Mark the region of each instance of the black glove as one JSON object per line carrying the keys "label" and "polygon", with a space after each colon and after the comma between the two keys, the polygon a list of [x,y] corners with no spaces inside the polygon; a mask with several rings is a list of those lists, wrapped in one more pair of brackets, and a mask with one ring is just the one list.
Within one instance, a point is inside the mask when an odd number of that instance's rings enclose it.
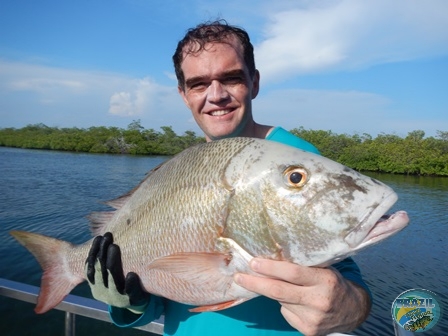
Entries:
{"label": "black glove", "polygon": [[125,279],[122,263],[120,246],[113,244],[113,237],[112,233],[108,232],[102,236],[98,236],[94,239],[86,261],[85,268],[86,277],[91,289],[93,297],[98,300],[113,306],[128,309],[135,313],[142,313],[149,302],[150,298],[150,294],[143,289],[139,276],[133,272],[129,272]]}

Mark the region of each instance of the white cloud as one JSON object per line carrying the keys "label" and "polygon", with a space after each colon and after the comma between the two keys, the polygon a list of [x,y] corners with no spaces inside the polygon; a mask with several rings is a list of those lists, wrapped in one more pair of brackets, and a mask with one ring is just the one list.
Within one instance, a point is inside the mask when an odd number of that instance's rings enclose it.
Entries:
{"label": "white cloud", "polygon": [[378,94],[374,94],[367,92],[355,91],[285,89],[283,90],[273,90],[265,94],[259,95],[253,102],[255,120],[260,123],[282,127],[288,130],[301,127],[313,130],[328,130],[340,134],[361,134],[365,133],[375,136],[380,133],[393,134],[404,136],[409,132],[415,130],[425,130],[427,136],[436,136],[436,130],[448,130],[448,121],[443,115],[429,120],[425,114],[411,114],[407,111],[400,110],[392,99]]}
{"label": "white cloud", "polygon": [[110,101],[109,113],[120,116],[136,116],[141,115],[145,112],[149,112],[150,105],[154,103],[155,97],[157,97],[159,91],[164,91],[163,87],[156,84],[148,78],[145,78],[141,80],[135,80],[131,83],[132,91],[122,92],[116,92],[111,96]]}
{"label": "white cloud", "polygon": [[79,81],[73,80],[69,80],[49,78],[29,78],[25,79],[21,79],[14,81],[10,83],[11,88],[18,90],[27,90],[32,91],[43,92],[56,88],[63,88],[71,90],[76,90],[83,89],[84,87],[83,83]]}
{"label": "white cloud", "polygon": [[83,95],[105,91],[118,86],[128,78],[110,73],[92,72],[85,70],[77,71],[79,70],[68,69],[18,62],[5,61],[0,59],[0,74],[2,78],[0,81],[0,88],[4,91],[22,91],[33,92],[48,100],[61,98],[67,95]]}
{"label": "white cloud", "polygon": [[182,103],[175,86],[164,86],[157,83],[149,78],[135,79],[127,83],[128,91],[115,92],[110,99],[109,113],[113,115],[128,117],[145,117],[151,120],[158,118],[165,119],[167,123],[172,123],[175,115],[177,111],[182,111]]}
{"label": "white cloud", "polygon": [[177,84],[177,78],[174,72],[170,72],[166,71],[164,73],[166,77],[173,81],[173,84],[174,82],[176,86]]}
{"label": "white cloud", "polygon": [[83,71],[0,60],[0,112],[1,122],[0,127],[22,127],[28,124],[41,122],[51,126],[72,127],[88,127],[96,125],[105,125],[118,124],[123,127],[130,123],[133,119],[137,118],[150,127],[156,129],[162,126],[172,126],[178,132],[182,132],[188,129],[198,130],[189,120],[191,116],[184,106],[177,92],[176,86],[165,86],[158,84],[149,77],[133,78],[114,73]]}
{"label": "white cloud", "polygon": [[[257,67],[261,70],[263,90],[254,102],[256,121],[292,128],[302,126],[313,129],[331,129],[337,132],[389,132],[415,129],[414,125],[424,125],[433,129],[447,129],[446,121],[417,120],[397,109],[407,106],[390,90],[378,90],[389,97],[359,91],[319,91],[307,90],[271,91],[270,83],[307,74],[368,67],[377,64],[448,54],[448,2],[444,0],[301,0],[257,1],[257,9],[241,1],[229,0],[223,13],[230,23],[247,28],[255,45]],[[172,125],[175,130],[182,132],[188,129],[199,130],[177,94],[176,80],[168,65],[159,66],[158,57],[169,57],[173,52],[171,43],[169,52],[163,44],[157,53],[134,53],[131,58],[154,56],[147,61],[148,68],[132,69],[133,73],[147,70],[151,77],[144,73],[132,78],[118,73],[68,69],[0,60],[0,126],[20,127],[29,123],[42,122],[51,125],[89,127],[95,125],[109,125],[126,126],[133,119],[140,119],[145,127],[155,128]],[[337,78],[332,74],[330,83],[323,86],[338,88]],[[202,4],[209,9],[210,3],[199,1],[199,9],[203,14]],[[369,89],[376,90],[381,84],[371,83]],[[184,21],[181,28],[173,26],[178,32],[187,27]],[[214,18],[214,14],[207,15],[203,19]],[[326,81],[323,75],[315,81]],[[49,64],[48,59],[38,62]],[[426,113],[419,113],[424,120]],[[284,84],[297,85],[292,81]]]}
{"label": "white cloud", "polygon": [[110,99],[110,102],[109,113],[116,115],[123,116],[131,116],[136,114],[131,101],[130,93],[126,92],[121,92],[117,93],[114,93]]}
{"label": "white cloud", "polygon": [[448,2],[441,0],[420,1],[416,0],[372,0],[368,1],[348,0],[339,0],[335,1],[303,1],[295,2],[295,7],[284,10],[284,2],[279,5],[282,10],[275,12],[276,5],[272,5],[273,14],[269,16],[264,32],[264,40],[256,46],[257,65],[267,81],[276,80],[305,73],[318,72],[330,69],[342,69],[364,67],[374,64],[407,60],[431,56],[437,56],[448,53]]}
{"label": "white cloud", "polygon": [[287,129],[298,128],[302,126],[306,129],[314,129],[331,130],[337,133],[346,133],[350,134],[367,132],[373,135],[385,131],[391,131],[395,127],[391,111],[390,100],[383,96],[365,92],[351,91],[334,91],[289,89],[272,91],[265,95],[259,96],[254,102],[254,113],[256,121],[273,125],[278,125]]}

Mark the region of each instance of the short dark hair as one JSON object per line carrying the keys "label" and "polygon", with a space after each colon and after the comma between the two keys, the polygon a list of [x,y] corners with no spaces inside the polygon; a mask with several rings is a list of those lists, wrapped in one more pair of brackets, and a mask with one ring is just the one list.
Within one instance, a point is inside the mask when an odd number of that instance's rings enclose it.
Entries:
{"label": "short dark hair", "polygon": [[244,61],[248,69],[250,76],[253,77],[256,70],[255,65],[253,45],[251,43],[248,33],[243,29],[236,26],[229,25],[224,19],[211,22],[207,22],[200,24],[195,27],[188,30],[183,39],[179,41],[175,52],[172,58],[174,63],[175,73],[178,81],[178,85],[183,88],[185,80],[181,65],[183,61],[183,53],[195,53],[204,50],[206,43],[227,43],[229,36],[234,36],[240,41],[243,48],[243,53]]}

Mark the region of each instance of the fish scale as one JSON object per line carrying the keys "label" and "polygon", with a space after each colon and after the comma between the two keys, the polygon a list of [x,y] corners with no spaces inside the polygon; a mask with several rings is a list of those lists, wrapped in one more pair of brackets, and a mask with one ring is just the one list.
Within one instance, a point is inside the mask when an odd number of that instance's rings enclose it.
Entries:
{"label": "fish scale", "polygon": [[[180,302],[198,306],[194,311],[210,311],[228,308],[257,296],[236,284],[232,278],[237,272],[252,273],[247,263],[255,256],[288,261],[308,266],[329,265],[386,238],[404,228],[409,220],[405,211],[400,211],[386,218],[380,219],[398,198],[390,187],[321,156],[271,141],[251,138],[232,138],[215,141],[189,148],[148,173],[145,179],[126,195],[108,202],[116,211],[91,214],[92,231],[96,235],[111,232],[122,253],[124,273],[132,271],[139,275],[146,291]],[[49,237],[22,231],[12,231],[11,234],[37,258],[44,271],[36,312],[42,313],[54,307],[78,284],[85,280],[84,266],[92,241],[77,246]]]}

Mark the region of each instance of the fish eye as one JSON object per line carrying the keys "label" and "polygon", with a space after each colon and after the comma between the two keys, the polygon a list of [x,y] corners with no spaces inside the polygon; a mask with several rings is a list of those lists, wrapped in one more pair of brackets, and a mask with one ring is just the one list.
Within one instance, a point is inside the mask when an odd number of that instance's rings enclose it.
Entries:
{"label": "fish eye", "polygon": [[306,170],[300,167],[289,167],[285,170],[284,175],[287,183],[289,187],[299,188],[306,184],[308,178],[308,174]]}

